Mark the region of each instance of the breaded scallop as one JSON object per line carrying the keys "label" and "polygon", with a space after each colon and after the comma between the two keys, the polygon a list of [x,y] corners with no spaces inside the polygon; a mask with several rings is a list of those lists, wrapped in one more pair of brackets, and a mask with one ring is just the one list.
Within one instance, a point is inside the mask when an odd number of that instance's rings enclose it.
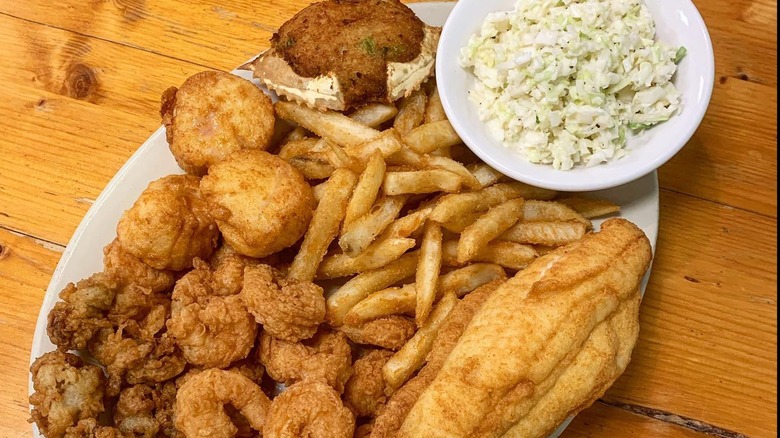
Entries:
{"label": "breaded scallop", "polygon": [[277,156],[259,150],[241,150],[211,167],[208,174],[201,180],[201,190],[225,240],[238,254],[254,257],[264,257],[291,246],[302,237],[313,214],[315,202],[312,190],[299,171]]}
{"label": "breaded scallop", "polygon": [[218,71],[205,71],[189,77],[180,88],[170,87],[162,95],[161,115],[170,149],[180,167],[190,174],[201,176],[207,172],[208,167],[240,149],[267,149],[274,131],[274,113],[271,99],[251,82],[234,75]]}
{"label": "breaded scallop", "polygon": [[208,212],[208,207],[199,190],[199,178],[191,175],[169,175],[149,184],[130,209],[123,214],[117,227],[117,239],[123,249],[131,255],[155,269],[180,270],[192,267],[193,257],[208,258],[216,246],[219,235],[217,225]]}

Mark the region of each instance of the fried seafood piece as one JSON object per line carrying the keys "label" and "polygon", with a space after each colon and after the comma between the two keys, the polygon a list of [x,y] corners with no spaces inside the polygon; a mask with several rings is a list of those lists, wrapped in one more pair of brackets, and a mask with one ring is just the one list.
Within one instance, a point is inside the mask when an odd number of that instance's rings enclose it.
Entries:
{"label": "fried seafood piece", "polygon": [[198,437],[233,438],[239,430],[225,411],[224,406],[230,405],[243,415],[254,430],[261,431],[265,425],[271,402],[258,385],[237,371],[208,369],[186,378],[180,386],[176,395],[175,414],[175,426],[188,438]]}
{"label": "fried seafood piece", "polygon": [[244,279],[244,271],[246,267],[256,265],[261,263],[260,259],[244,256],[237,253],[233,248],[228,245],[223,243],[214,253],[209,260],[209,264],[213,273],[213,280],[221,290],[230,291],[224,293],[230,295],[237,294],[242,290]]}
{"label": "fried seafood piece", "polygon": [[333,388],[322,382],[305,380],[292,385],[273,400],[268,414],[268,418],[263,428],[263,438],[293,438],[298,437],[321,438],[352,438],[355,428],[355,420],[353,414],[344,405],[339,395]]}
{"label": "fried seafood piece", "polygon": [[369,352],[355,361],[353,365],[354,372],[346,384],[344,394],[345,403],[357,417],[375,417],[378,412],[384,405],[386,400],[385,391],[385,383],[382,368],[393,354],[391,351],[377,349]]}
{"label": "fried seafood piece", "polygon": [[372,102],[389,103],[417,89],[432,73],[440,29],[427,26],[406,6],[396,0],[327,0],[310,5],[283,24],[271,39],[271,49],[244,67],[251,70],[270,89],[289,100],[294,100],[312,107],[342,111]]}
{"label": "fried seafood piece", "polygon": [[399,350],[415,333],[416,329],[416,325],[412,319],[398,315],[392,315],[371,320],[358,326],[348,325],[341,326],[337,329],[342,332],[353,342],[359,344],[376,346],[395,351]]}
{"label": "fried seafood piece", "polygon": [[351,347],[342,333],[329,331],[321,329],[310,339],[299,342],[291,342],[277,339],[264,332],[260,335],[259,358],[265,367],[266,371],[273,380],[288,385],[301,380],[317,380],[325,382],[334,388],[339,393],[343,392],[345,383],[352,374],[352,354]]}
{"label": "fried seafood piece", "polygon": [[204,71],[189,77],[179,89],[173,86],[164,92],[161,99],[161,115],[170,149],[180,167],[188,173],[200,176],[205,174],[210,166],[241,149],[257,149],[264,150],[268,147],[274,132],[275,119],[271,99],[251,82],[232,74],[218,71]]}
{"label": "fried seafood piece", "polygon": [[326,311],[325,300],[322,288],[310,282],[297,282],[288,280],[277,271],[267,265],[246,267],[241,297],[248,309],[254,316],[257,322],[263,325],[263,330],[275,338],[293,342],[312,337],[320,324],[324,321]]}
{"label": "fried seafood piece", "polygon": [[174,382],[170,381],[154,385],[139,384],[123,389],[115,406],[113,416],[115,426],[123,436],[142,437],[177,437],[182,435],[175,427],[173,421],[174,406],[177,392]]}
{"label": "fried seafood piece", "polygon": [[64,438],[124,438],[124,435],[116,428],[109,426],[100,425],[95,417],[81,420],[74,426],[70,427],[65,431]]}
{"label": "fried seafood piece", "polygon": [[88,342],[99,330],[112,326],[106,317],[113,304],[116,293],[117,284],[110,276],[98,273],[75,284],[69,283],[59,295],[61,301],[57,302],[47,317],[47,333],[51,341],[63,351],[85,349]]}
{"label": "fried seafood piece", "polygon": [[209,213],[209,207],[201,195],[199,188],[200,178],[188,175],[169,175],[150,183],[138,198],[130,209],[124,212],[117,227],[117,239],[124,250],[153,268],[161,270],[182,270],[192,266],[192,261],[195,257],[206,258],[213,252],[220,234],[215,222]]}
{"label": "fried seafood piece", "polygon": [[186,360],[193,365],[205,367],[225,368],[232,362],[246,357],[253,346],[257,333],[257,324],[238,295],[223,284],[205,262],[197,258],[194,263],[194,269],[181,278],[176,284],[172,296],[171,317],[166,324],[169,333],[174,337]]}
{"label": "fried seafood piece", "polygon": [[225,240],[239,254],[254,257],[264,257],[291,246],[304,235],[316,205],[312,190],[299,171],[279,157],[259,150],[241,150],[211,167],[208,174],[201,181],[201,190]]}
{"label": "fried seafood piece", "polygon": [[104,273],[112,277],[116,282],[119,287],[136,286],[154,293],[169,291],[173,286],[176,280],[175,273],[171,271],[155,269],[144,263],[139,259],[123,249],[119,241],[116,239],[103,249],[104,258],[103,262],[104,266]]}
{"label": "fried seafood piece", "polygon": [[76,425],[81,420],[96,417],[104,411],[103,397],[105,381],[102,370],[98,366],[86,364],[77,356],[59,351],[52,351],[36,359],[30,369],[32,377],[34,392],[28,400],[32,406],[31,420],[35,422],[43,435],[50,438],[63,437],[68,428]]}

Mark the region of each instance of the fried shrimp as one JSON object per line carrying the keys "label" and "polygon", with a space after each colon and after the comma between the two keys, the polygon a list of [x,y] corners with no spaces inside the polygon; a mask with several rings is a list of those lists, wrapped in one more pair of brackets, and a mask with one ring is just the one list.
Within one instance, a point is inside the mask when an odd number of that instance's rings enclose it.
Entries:
{"label": "fried shrimp", "polygon": [[120,431],[113,427],[100,425],[95,417],[81,420],[74,426],[70,427],[65,431],[64,438],[124,438]]}
{"label": "fried shrimp", "polygon": [[274,338],[265,332],[260,335],[259,357],[270,377],[276,381],[288,385],[301,380],[316,380],[323,381],[332,386],[339,393],[343,392],[344,385],[352,373],[352,355],[351,348],[343,334],[320,330],[311,339],[295,343]]}
{"label": "fried shrimp", "polygon": [[360,344],[371,345],[395,351],[399,350],[415,333],[416,329],[416,325],[412,319],[398,315],[390,315],[392,316],[383,317],[364,323],[358,326],[344,325],[339,328],[351,341]]}
{"label": "fried shrimp", "polygon": [[253,429],[259,431],[263,429],[271,403],[258,385],[237,371],[208,369],[186,378],[177,391],[175,410],[175,426],[188,438],[198,437],[229,438],[235,436],[238,430],[224,410],[224,405],[229,405],[236,409],[247,419]]}
{"label": "fried shrimp", "polygon": [[179,434],[173,423],[173,410],[176,394],[176,388],[174,382],[170,381],[163,384],[151,385],[140,384],[129,387],[122,390],[114,410],[114,420],[115,426],[124,436],[143,437],[175,437]]}
{"label": "fried shrimp", "polygon": [[57,302],[48,315],[47,332],[51,341],[62,350],[83,350],[87,344],[100,329],[110,327],[111,323],[106,319],[108,312],[113,304],[116,292],[116,284],[109,276],[102,274],[96,274],[88,278],[80,281],[76,285],[70,282],[60,294],[61,301]]}
{"label": "fried shrimp", "polygon": [[259,150],[241,150],[209,168],[209,173],[201,180],[201,190],[210,207],[211,214],[216,220],[225,241],[239,254],[254,257],[264,257],[291,246],[302,237],[307,228],[315,207],[313,192],[299,171],[277,156]]}
{"label": "fried shrimp", "polygon": [[219,234],[216,224],[209,213],[209,207],[201,197],[199,189],[199,178],[187,175],[169,175],[150,183],[130,209],[124,212],[117,227],[117,239],[124,250],[141,261],[155,269],[180,270],[191,267],[194,257],[207,258],[214,250]]}
{"label": "fried shrimp", "polygon": [[152,292],[162,292],[167,291],[172,288],[175,282],[175,276],[173,272],[164,270],[155,269],[147,265],[140,260],[123,249],[119,241],[115,239],[103,249],[104,257],[104,273],[114,278],[120,287],[124,287],[132,285],[149,290]]}
{"label": "fried shrimp", "polygon": [[223,243],[215,252],[209,260],[209,263],[213,272],[213,278],[215,283],[219,289],[224,290],[226,295],[231,295],[238,294],[243,286],[244,278],[244,271],[246,267],[256,265],[261,262],[256,259],[238,254],[235,250]]}
{"label": "fried shrimp", "polygon": [[354,372],[345,386],[344,397],[346,404],[357,417],[375,417],[378,411],[383,407],[386,400],[385,393],[385,383],[382,371],[384,365],[393,354],[390,350],[372,350],[354,362],[353,366]]}
{"label": "fried shrimp", "polygon": [[44,354],[32,364],[31,370],[34,392],[30,397],[29,402],[33,407],[31,415],[43,435],[52,438],[63,437],[68,428],[76,425],[81,420],[96,417],[104,411],[103,397],[105,380],[102,371],[98,366],[86,364],[79,357],[69,353],[55,351]]}
{"label": "fried shrimp", "polygon": [[295,342],[312,337],[320,324],[324,321],[326,309],[323,289],[311,282],[294,282],[286,279],[271,267],[267,265],[259,265],[246,268],[244,275],[244,282],[241,296],[249,311],[254,315],[257,322],[263,325],[263,330],[275,338]]}
{"label": "fried shrimp", "polygon": [[263,438],[294,438],[298,437],[321,438],[352,438],[355,428],[355,419],[351,412],[343,404],[338,394],[333,388],[322,382],[305,380],[291,386],[273,400],[269,411],[268,418],[263,429]]}
{"label": "fried shrimp", "polygon": [[232,362],[246,357],[254,344],[257,332],[257,325],[239,296],[216,281],[213,272],[205,262],[195,259],[195,268],[177,282],[172,295],[171,316],[166,325],[170,334],[174,337],[186,360],[192,364],[205,367],[225,368]]}
{"label": "fried shrimp", "polygon": [[250,81],[228,73],[217,71],[204,71],[189,77],[179,89],[173,86],[164,92],[161,99],[161,115],[170,149],[180,167],[190,174],[204,175],[210,166],[240,149],[266,149],[272,138],[275,120],[272,103],[269,97]]}

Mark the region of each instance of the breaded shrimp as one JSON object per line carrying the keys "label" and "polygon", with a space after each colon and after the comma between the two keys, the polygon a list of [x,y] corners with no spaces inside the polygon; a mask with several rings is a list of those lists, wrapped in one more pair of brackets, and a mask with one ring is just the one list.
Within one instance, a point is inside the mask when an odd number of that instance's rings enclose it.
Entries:
{"label": "breaded shrimp", "polygon": [[338,328],[341,331],[346,334],[351,341],[360,344],[366,344],[396,351],[400,349],[414,334],[416,330],[416,325],[412,319],[398,315],[392,315],[373,320],[362,324],[358,326],[344,325]]}
{"label": "breaded shrimp", "polygon": [[353,366],[354,372],[345,386],[344,397],[345,403],[357,417],[375,417],[378,411],[383,407],[386,400],[385,391],[385,383],[382,371],[384,365],[393,354],[390,350],[372,350],[354,362]]}
{"label": "breaded shrimp", "polygon": [[155,292],[162,292],[170,290],[173,286],[175,282],[175,276],[172,271],[160,270],[152,268],[122,248],[118,240],[116,239],[103,249],[104,259],[104,273],[112,277],[120,287],[124,287],[132,285]]}
{"label": "breaded shrimp", "polygon": [[355,420],[353,415],[343,404],[338,394],[333,388],[322,382],[305,380],[291,386],[273,400],[268,414],[268,418],[263,428],[263,438],[295,438],[299,437],[320,438],[352,438],[355,427]]}
{"label": "breaded shrimp", "polygon": [[175,426],[188,438],[202,437],[207,438],[233,438],[238,430],[224,410],[225,405],[229,405],[236,409],[247,419],[254,430],[261,431],[265,425],[271,402],[258,385],[237,371],[212,369],[207,369],[185,379],[177,391],[175,410]]}
{"label": "breaded shrimp", "polygon": [[271,267],[267,265],[259,265],[245,268],[243,288],[241,292],[241,298],[258,323],[262,324],[265,332],[278,339],[294,342],[309,338],[314,335],[318,327],[324,320],[326,310],[323,289],[311,282],[294,282],[286,279]]}

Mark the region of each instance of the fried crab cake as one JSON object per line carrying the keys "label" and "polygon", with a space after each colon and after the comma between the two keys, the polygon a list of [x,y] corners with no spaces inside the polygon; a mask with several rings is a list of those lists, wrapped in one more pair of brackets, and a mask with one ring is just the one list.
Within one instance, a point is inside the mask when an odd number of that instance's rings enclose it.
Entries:
{"label": "fried crab cake", "polygon": [[201,190],[225,240],[237,253],[252,257],[264,257],[293,245],[305,233],[315,207],[315,201],[311,187],[306,183],[301,173],[284,160],[274,155],[259,150],[241,150],[211,167],[208,175],[201,180]]}
{"label": "fried crab cake", "polygon": [[309,6],[284,23],[271,39],[271,49],[243,68],[250,70],[269,88],[281,96],[315,108],[342,111],[373,102],[389,103],[412,92],[432,74],[440,29],[425,25],[408,7],[396,0],[326,0]]}
{"label": "fried crab cake", "polygon": [[201,197],[199,189],[199,178],[188,175],[170,175],[152,182],[142,193],[129,210],[125,211],[117,227],[117,238],[122,248],[130,254],[153,268],[160,270],[182,270],[191,267],[194,257],[207,259],[215,249],[220,234],[215,222],[209,214],[207,203]]}
{"label": "fried crab cake", "polygon": [[273,135],[275,119],[271,99],[251,82],[232,74],[216,71],[205,71],[189,77],[180,88],[171,87],[162,94],[161,115],[170,149],[180,167],[190,174],[203,175],[210,166],[240,149],[267,149]]}

